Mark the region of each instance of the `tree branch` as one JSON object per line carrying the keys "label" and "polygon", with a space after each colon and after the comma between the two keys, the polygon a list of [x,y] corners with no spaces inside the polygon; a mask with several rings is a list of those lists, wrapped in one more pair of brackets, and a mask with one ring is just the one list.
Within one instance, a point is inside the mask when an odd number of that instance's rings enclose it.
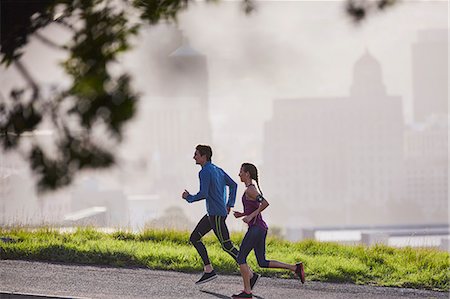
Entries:
{"label": "tree branch", "polygon": [[74,33],[76,33],[76,28],[72,25],[66,22],[61,18],[59,18],[54,21],[54,22],[63,26],[64,28],[69,29]]}
{"label": "tree branch", "polygon": [[28,71],[22,63],[18,60],[14,60],[14,64],[17,68],[19,72],[24,78],[26,81],[31,87],[33,91],[33,100],[38,98],[39,92],[39,88],[37,84],[33,79]]}
{"label": "tree branch", "polygon": [[64,46],[59,45],[50,40],[41,34],[37,32],[35,32],[34,35],[36,38],[48,46],[53,48],[55,49],[62,50],[66,50],[66,47]]}

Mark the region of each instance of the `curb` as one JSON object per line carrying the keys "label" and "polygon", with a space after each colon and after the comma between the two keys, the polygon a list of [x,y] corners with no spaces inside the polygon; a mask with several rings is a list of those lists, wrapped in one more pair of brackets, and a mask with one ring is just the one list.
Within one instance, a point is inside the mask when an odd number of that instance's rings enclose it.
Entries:
{"label": "curb", "polygon": [[40,294],[24,293],[16,292],[0,291],[0,299],[16,299],[37,298],[43,298],[64,299],[90,299],[87,297],[80,297],[68,296],[50,295]]}

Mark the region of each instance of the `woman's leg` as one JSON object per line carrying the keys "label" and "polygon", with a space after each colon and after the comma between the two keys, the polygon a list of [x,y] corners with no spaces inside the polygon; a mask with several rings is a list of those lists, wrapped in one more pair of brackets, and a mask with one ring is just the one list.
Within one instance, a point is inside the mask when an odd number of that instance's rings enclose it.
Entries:
{"label": "woman's leg", "polygon": [[268,268],[272,268],[287,269],[293,271],[295,271],[296,265],[287,264],[285,263],[274,260],[270,260],[272,261],[269,261],[269,265]]}
{"label": "woman's leg", "polygon": [[260,267],[271,268],[287,269],[293,271],[298,277],[303,284],[305,281],[305,275],[303,265],[301,262],[293,265],[273,260],[268,261],[265,256],[266,248],[266,240],[267,232],[261,228],[257,228],[259,229],[259,234],[260,236],[256,239],[258,240],[254,248],[255,253],[258,263]]}
{"label": "woman's leg", "polygon": [[240,266],[239,264],[240,270],[240,271],[243,281],[244,287],[244,291],[247,293],[251,293],[250,278],[251,280],[252,273],[248,265],[246,264],[241,264]]}
{"label": "woman's leg", "polygon": [[265,268],[272,268],[287,269],[293,271],[297,270],[296,269],[296,265],[293,265],[284,263],[274,260],[267,260],[265,255],[266,251],[266,241],[267,231],[262,229],[258,227],[258,240],[256,244],[254,249],[257,260],[260,267]]}
{"label": "woman's leg", "polygon": [[244,287],[244,291],[248,293],[252,293],[251,292],[250,280],[253,274],[248,265],[246,259],[250,252],[254,247],[255,239],[255,235],[254,231],[251,226],[247,232],[241,244],[238,256],[237,261],[240,267],[240,270],[243,281]]}

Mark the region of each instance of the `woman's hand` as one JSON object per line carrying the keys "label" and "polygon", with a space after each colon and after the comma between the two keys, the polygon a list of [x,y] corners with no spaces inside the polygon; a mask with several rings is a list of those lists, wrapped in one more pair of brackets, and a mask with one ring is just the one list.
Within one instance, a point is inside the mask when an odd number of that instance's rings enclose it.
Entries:
{"label": "woman's hand", "polygon": [[237,211],[233,211],[233,214],[235,218],[239,218],[245,216],[245,214],[241,212]]}
{"label": "woman's hand", "polygon": [[253,216],[249,215],[245,216],[245,218],[244,216],[243,221],[248,224],[249,222],[250,224],[250,222],[253,218]]}

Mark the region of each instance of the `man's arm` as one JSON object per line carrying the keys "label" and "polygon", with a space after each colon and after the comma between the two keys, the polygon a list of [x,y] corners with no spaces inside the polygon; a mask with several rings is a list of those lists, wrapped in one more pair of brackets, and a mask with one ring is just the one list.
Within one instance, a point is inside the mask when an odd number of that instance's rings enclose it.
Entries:
{"label": "man's arm", "polygon": [[202,169],[199,174],[200,186],[200,190],[197,194],[193,195],[188,195],[186,199],[186,201],[190,203],[201,200],[206,198],[208,193],[210,184],[211,176],[210,172],[205,169]]}
{"label": "man's arm", "polygon": [[235,203],[237,189],[237,185],[236,182],[234,182],[228,174],[224,172],[224,175],[226,184],[229,188],[229,194],[227,203],[227,207],[229,208],[234,207]]}

